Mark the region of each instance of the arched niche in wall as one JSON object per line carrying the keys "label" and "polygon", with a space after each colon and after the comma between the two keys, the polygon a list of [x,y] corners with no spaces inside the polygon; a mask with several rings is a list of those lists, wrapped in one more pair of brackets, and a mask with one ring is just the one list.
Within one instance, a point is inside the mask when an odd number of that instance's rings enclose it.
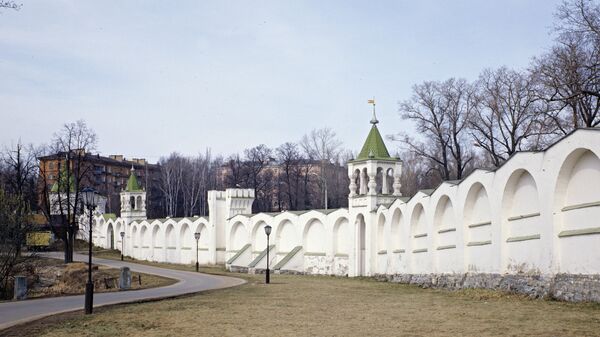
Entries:
{"label": "arched niche in wall", "polygon": [[168,224],[165,231],[166,249],[172,250],[176,249],[177,243],[176,244],[176,239],[174,231],[174,227],[172,224]]}
{"label": "arched niche in wall", "polygon": [[338,257],[348,257],[352,250],[352,235],[349,223],[347,218],[343,217],[335,222],[333,229],[333,250],[334,254]]}
{"label": "arched niche in wall", "polygon": [[160,239],[159,240],[160,227],[158,224],[154,224],[152,228],[151,246],[152,252],[152,256],[153,260],[158,260],[163,256],[159,256],[161,251],[162,251],[162,243]]}
{"label": "arched niche in wall", "polygon": [[[131,234],[131,238],[132,242],[131,243],[134,249],[138,248],[139,244],[139,238],[138,227],[135,225],[132,226]],[[137,250],[134,250],[134,255],[135,257],[135,252],[137,252]]]}
{"label": "arched niche in wall", "polygon": [[435,238],[434,243],[434,248],[440,250],[440,248],[449,249],[455,249],[457,244],[457,223],[453,205],[450,199],[447,195],[445,195],[439,198],[435,209],[434,218],[434,225],[433,234]]}
{"label": "arched niche in wall", "polygon": [[107,247],[110,249],[115,249],[116,244],[115,239],[116,241],[116,237],[113,225],[111,224],[113,223],[109,223],[107,227],[106,234],[105,236],[107,241]]}
{"label": "arched niche in wall", "polygon": [[464,215],[465,231],[467,238],[466,242],[485,242],[490,241],[486,244],[491,244],[491,213],[488,195],[486,190],[481,183],[475,183],[469,190],[465,204]]}
{"label": "arched niche in wall", "polygon": [[407,247],[407,243],[405,235],[402,230],[403,222],[403,216],[401,210],[398,208],[394,210],[391,220],[391,248],[394,253],[399,253]]}
{"label": "arched niche in wall", "polygon": [[323,223],[317,219],[313,219],[308,222],[304,230],[304,234],[303,245],[305,254],[315,253],[320,254],[325,253],[326,244],[325,243],[325,229]]}
{"label": "arched niche in wall", "polygon": [[443,273],[462,272],[462,266],[459,261],[457,250],[459,242],[457,233],[459,224],[456,222],[455,211],[451,200],[446,194],[438,199],[434,214],[433,225],[433,231],[432,235],[434,236],[432,251],[435,252],[434,257],[434,268],[436,272]]}
{"label": "arched niche in wall", "polygon": [[537,184],[531,173],[524,169],[517,169],[510,176],[504,189],[502,200],[502,239],[500,243],[502,247],[502,267],[504,272],[535,272],[539,270],[547,254],[543,251],[540,239],[543,230],[540,215],[540,200]]}
{"label": "arched niche in wall", "polygon": [[150,234],[146,225],[142,225],[140,231],[140,243],[139,241],[140,252],[145,252],[146,248],[149,248]]}
{"label": "arched niche in wall", "polygon": [[243,223],[238,221],[233,225],[231,229],[230,240],[230,250],[237,251],[243,248],[248,242],[248,232],[245,227]]}
{"label": "arched niche in wall", "polygon": [[378,252],[385,251],[387,248],[386,240],[387,238],[385,232],[385,225],[386,219],[383,213],[378,216],[377,227],[377,248],[376,248]]}
{"label": "arched niche in wall", "polygon": [[425,218],[424,209],[421,203],[419,203],[414,206],[412,213],[410,230],[413,250],[422,248],[426,248],[426,243],[428,234],[427,229]]}
{"label": "arched niche in wall", "polygon": [[[559,264],[560,272],[590,274],[600,273],[600,251],[598,247],[600,240],[600,225],[597,221],[600,217],[600,160],[597,154],[588,149],[579,148],[568,155],[561,166],[556,184],[554,209],[555,217],[555,234],[557,232]],[[583,250],[587,254],[580,254]]]}
{"label": "arched niche in wall", "polygon": [[180,240],[180,247],[182,248],[191,249],[194,238],[189,226],[186,222],[181,225],[179,238]]}
{"label": "arched niche in wall", "polygon": [[[198,241],[198,246],[199,250],[208,251],[210,239],[207,226],[203,223],[201,222],[197,224],[193,235],[198,232],[199,234],[200,232],[200,238]],[[194,239],[194,245],[196,244],[195,241],[195,236]]]}
{"label": "arched niche in wall", "polygon": [[492,233],[491,210],[488,195],[486,189],[481,183],[478,182],[473,184],[470,188],[465,201],[463,213],[464,217],[464,226],[465,258],[466,270],[472,272],[486,272],[493,269],[493,262],[494,258],[492,250]]}
{"label": "arched niche in wall", "polygon": [[300,241],[298,237],[296,229],[292,223],[288,220],[283,220],[279,225],[277,229],[276,238],[276,243],[278,247],[277,251],[282,254],[291,252],[296,246],[300,245]]}
{"label": "arched niche in wall", "polygon": [[[267,240],[266,235],[264,229],[266,225],[265,221],[260,221],[254,226],[252,240],[253,252],[255,253],[259,253],[263,251],[267,248]],[[272,242],[269,243],[272,244]]]}
{"label": "arched niche in wall", "polygon": [[364,215],[358,214],[355,220],[355,224],[358,237],[356,241],[357,245],[355,261],[356,265],[355,266],[356,270],[355,274],[358,276],[363,276],[367,275],[366,264],[366,224],[365,220]]}

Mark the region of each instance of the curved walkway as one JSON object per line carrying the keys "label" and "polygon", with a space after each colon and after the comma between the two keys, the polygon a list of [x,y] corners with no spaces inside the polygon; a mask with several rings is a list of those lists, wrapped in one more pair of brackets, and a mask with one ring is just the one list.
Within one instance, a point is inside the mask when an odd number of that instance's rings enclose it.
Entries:
{"label": "curved walkway", "polygon": [[[135,302],[154,299],[165,298],[215,289],[227,288],[243,284],[244,280],[236,278],[175,270],[143,265],[134,263],[95,258],[92,263],[118,268],[125,266],[129,267],[131,271],[157,275],[178,280],[180,281],[169,286],[148,289],[94,294],[94,307],[116,304]],[[84,295],[57,297],[0,303],[0,330],[19,324],[55,314],[79,310],[84,308]],[[87,262],[87,255],[75,254],[73,260]],[[63,253],[48,253],[43,256],[61,258]]]}

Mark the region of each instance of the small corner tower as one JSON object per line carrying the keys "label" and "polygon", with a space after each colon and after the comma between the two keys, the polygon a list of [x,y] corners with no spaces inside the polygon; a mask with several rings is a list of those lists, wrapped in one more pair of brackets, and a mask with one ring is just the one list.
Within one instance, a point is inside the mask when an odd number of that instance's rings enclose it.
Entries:
{"label": "small corner tower", "polygon": [[129,178],[125,190],[120,193],[121,207],[121,216],[125,221],[128,224],[136,220],[142,220],[146,219],[146,193],[142,188],[139,183],[136,175],[135,170],[132,166]]}
{"label": "small corner tower", "polygon": [[382,137],[377,126],[379,122],[376,117],[374,100],[368,100],[373,106],[373,116],[370,122],[372,124],[371,129],[363,146],[357,158],[348,162],[348,173],[350,180],[349,191],[349,207],[367,207],[371,211],[375,210],[380,204],[389,204],[402,195],[400,189],[401,185],[400,180],[402,165],[401,159],[390,156]]}

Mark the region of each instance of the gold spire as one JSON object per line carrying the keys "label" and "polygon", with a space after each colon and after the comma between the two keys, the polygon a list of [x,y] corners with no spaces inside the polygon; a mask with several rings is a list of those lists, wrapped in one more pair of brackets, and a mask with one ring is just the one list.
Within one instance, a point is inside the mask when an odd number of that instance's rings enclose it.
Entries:
{"label": "gold spire", "polygon": [[370,122],[371,124],[375,125],[379,123],[379,122],[376,117],[376,111],[375,107],[376,105],[374,96],[373,98],[368,100],[368,104],[372,104],[373,108],[373,116]]}

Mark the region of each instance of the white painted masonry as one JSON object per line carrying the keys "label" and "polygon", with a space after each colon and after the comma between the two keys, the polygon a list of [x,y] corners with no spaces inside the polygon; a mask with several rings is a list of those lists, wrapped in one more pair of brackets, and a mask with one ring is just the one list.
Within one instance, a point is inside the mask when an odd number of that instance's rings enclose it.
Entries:
{"label": "white painted masonry", "polygon": [[393,158],[382,160],[376,158],[350,162],[348,170],[351,181],[348,209],[295,211],[276,213],[250,214],[255,191],[244,189],[231,189],[209,192],[209,217],[161,219],[148,219],[125,208],[120,218],[96,217],[95,242],[103,246],[121,249],[120,231],[125,231],[124,254],[140,259],[188,264],[195,262],[195,242],[193,233],[200,230],[199,259],[200,264],[224,264],[233,269],[261,269],[266,267],[265,255],[266,241],[264,226],[272,225],[270,267],[278,271],[354,276],[382,274],[431,274],[474,273],[513,274],[528,273],[544,275],[569,274],[600,275],[600,129],[579,129],[544,151],[518,153],[496,170],[477,170],[461,181],[443,183],[434,190],[421,191],[409,198],[399,196],[401,161]]}

